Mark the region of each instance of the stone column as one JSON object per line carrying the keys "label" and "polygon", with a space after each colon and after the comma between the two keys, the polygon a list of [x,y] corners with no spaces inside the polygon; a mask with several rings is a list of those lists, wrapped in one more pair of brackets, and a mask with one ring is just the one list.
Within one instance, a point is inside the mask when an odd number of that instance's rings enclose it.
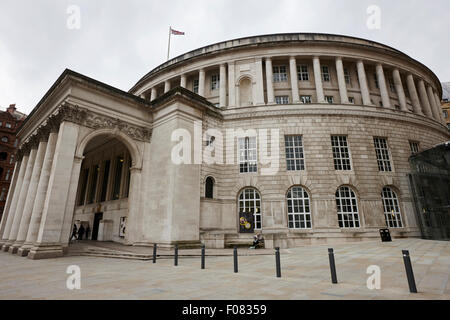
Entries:
{"label": "stone column", "polygon": [[273,81],[273,71],[272,62],[271,58],[267,57],[265,61],[266,63],[265,68],[266,66],[266,78],[267,96],[267,100],[268,98],[267,104],[274,104],[275,102],[274,94]]}
{"label": "stone column", "polygon": [[[36,157],[37,152],[37,148],[33,146],[33,148],[31,149],[28,162],[24,177],[22,186],[18,200],[18,205],[17,203],[16,211],[12,225],[9,237],[9,241],[16,242],[18,232],[23,213],[23,209],[26,201],[32,173]],[[18,247],[14,247],[12,242],[8,251],[14,254],[17,252]]]}
{"label": "stone column", "polygon": [[264,92],[263,68],[262,65],[262,58],[259,58],[255,59],[255,67],[256,91],[256,95],[255,104],[258,105],[265,105]]}
{"label": "stone column", "polygon": [[33,243],[37,240],[44,204],[47,192],[48,185],[55,149],[58,136],[58,132],[50,132],[47,143],[40,176],[37,188],[36,195],[33,207],[28,230],[25,242],[22,247],[18,249],[18,254],[25,257],[33,246]]}
{"label": "stone column", "polygon": [[157,92],[156,88],[152,88],[151,90],[151,94],[150,101],[152,101],[156,99],[157,97]]}
{"label": "stone column", "polygon": [[228,65],[228,107],[232,107],[236,105],[236,96],[235,77],[235,66],[234,62],[229,62]]}
{"label": "stone column", "polygon": [[347,90],[347,86],[346,85],[344,71],[343,62],[341,57],[336,57],[336,66],[339,89],[340,94],[341,104],[348,104],[349,102]]}
{"label": "stone column", "polygon": [[388,108],[392,108],[391,105],[388,91],[385,78],[384,71],[382,66],[379,62],[376,66],[376,73],[379,85],[380,91],[383,107]]}
{"label": "stone column", "polygon": [[180,78],[180,86],[184,88],[188,87],[187,86],[186,83],[187,85],[187,78],[185,74],[182,74]]}
{"label": "stone column", "polygon": [[19,229],[15,243],[9,248],[17,248],[12,250],[14,251],[18,250],[22,246],[26,239],[27,233],[30,225],[30,221],[33,207],[35,199],[43,162],[46,148],[47,144],[46,136],[39,144],[37,151],[36,157],[31,176],[27,195],[25,203],[23,210],[22,218],[20,222]]}
{"label": "stone column", "polygon": [[164,84],[164,93],[167,93],[169,90],[170,92],[171,86],[170,80],[166,80]]}
{"label": "stone column", "polygon": [[220,89],[219,96],[220,102],[219,104],[221,108],[226,107],[227,96],[226,91],[227,85],[226,70],[226,66],[225,64],[221,64],[220,67]]}
{"label": "stone column", "polygon": [[365,105],[369,106],[373,106],[370,97],[368,86],[365,70],[364,64],[362,60],[358,60],[357,63],[357,67],[359,82],[363,103]]}
{"label": "stone column", "polygon": [[406,102],[406,98],[399,70],[396,67],[393,71],[393,79],[397,94],[401,110],[404,111],[408,111],[407,105]]}
{"label": "stone column", "polygon": [[434,92],[434,96],[436,103],[436,104],[438,107],[440,117],[441,121],[445,126],[446,124],[446,122],[443,113],[442,107],[441,100],[436,92]]}
{"label": "stone column", "polygon": [[23,182],[24,177],[25,173],[28,163],[29,155],[25,155],[22,159],[18,176],[16,186],[14,190],[14,193],[10,208],[6,222],[2,240],[3,242],[2,251],[8,251],[10,246],[12,242],[9,241],[9,237],[14,218],[15,217],[17,204]]}
{"label": "stone column", "polygon": [[413,76],[409,73],[407,76],[407,82],[408,90],[413,108],[413,112],[420,115],[425,115],[422,111],[420,106],[420,102],[415,84]]}
{"label": "stone column", "polygon": [[300,103],[299,91],[298,80],[297,69],[296,58],[292,56],[290,58],[290,75],[291,81],[292,99],[293,103]]}
{"label": "stone column", "polygon": [[20,166],[21,162],[17,161],[15,164],[15,168],[14,169],[8,194],[6,199],[6,203],[4,209],[2,219],[0,225],[0,249],[3,244],[3,236],[6,226],[7,219],[9,215],[10,208],[17,183]]}
{"label": "stone column", "polygon": [[431,86],[427,84],[427,88],[428,98],[434,119],[440,122],[441,120],[439,113],[440,115],[440,113],[438,110],[438,105],[437,107],[436,103],[433,90]]}
{"label": "stone column", "polygon": [[431,109],[430,103],[428,100],[428,98],[424,83],[425,82],[421,79],[419,79],[418,84],[420,97],[423,111],[425,115],[432,118],[433,116]]}
{"label": "stone column", "polygon": [[313,65],[315,82],[317,98],[317,103],[325,103],[324,91],[323,90],[322,77],[320,61],[319,57],[315,56],[313,59]]}
{"label": "stone column", "polygon": [[200,96],[204,97],[205,95],[205,73],[204,69],[200,69],[199,72],[199,91],[198,91]]}
{"label": "stone column", "polygon": [[62,256],[63,252],[61,241],[61,236],[65,211],[68,197],[69,187],[71,183],[71,175],[74,163],[76,149],[79,130],[79,125],[67,121],[63,121],[60,126],[50,177],[39,230],[38,236],[34,245],[30,250],[27,258],[36,259],[41,259]]}

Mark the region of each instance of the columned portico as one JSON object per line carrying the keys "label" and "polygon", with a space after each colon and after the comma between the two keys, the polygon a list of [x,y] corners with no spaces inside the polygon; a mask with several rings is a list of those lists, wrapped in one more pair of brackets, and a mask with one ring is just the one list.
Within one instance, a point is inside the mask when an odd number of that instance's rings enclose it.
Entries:
{"label": "columned portico", "polygon": [[18,204],[15,211],[14,218],[8,240],[12,242],[9,248],[9,253],[16,253],[18,248],[17,246],[13,248],[13,245],[16,240],[20,225],[20,222],[22,218],[24,205],[27,198],[31,177],[32,172],[35,161],[37,150],[35,146],[32,146],[29,157],[28,163],[23,180],[23,183],[20,192],[18,200]]}

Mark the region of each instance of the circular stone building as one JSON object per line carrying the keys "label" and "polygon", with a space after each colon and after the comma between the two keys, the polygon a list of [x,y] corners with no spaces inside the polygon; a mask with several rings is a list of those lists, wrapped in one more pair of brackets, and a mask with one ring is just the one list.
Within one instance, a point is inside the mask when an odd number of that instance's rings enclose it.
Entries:
{"label": "circular stone building", "polygon": [[65,71],[41,100],[25,122],[17,136],[21,139],[20,151],[0,230],[3,250],[36,259],[62,255],[69,243],[73,225],[89,227],[91,240],[120,242],[128,245],[197,246],[202,242],[208,247],[217,248],[250,243],[254,233],[262,232],[266,247],[290,247],[311,243],[330,243],[337,240],[354,241],[379,237],[378,229],[388,227],[394,237],[418,237],[419,233],[407,176],[410,171],[409,156],[450,139],[440,108],[441,85],[434,73],[421,63],[395,49],[372,41],[338,35],[298,33],[257,36],[222,42],[195,50],[168,61],[145,75],[128,93],[69,70]]}

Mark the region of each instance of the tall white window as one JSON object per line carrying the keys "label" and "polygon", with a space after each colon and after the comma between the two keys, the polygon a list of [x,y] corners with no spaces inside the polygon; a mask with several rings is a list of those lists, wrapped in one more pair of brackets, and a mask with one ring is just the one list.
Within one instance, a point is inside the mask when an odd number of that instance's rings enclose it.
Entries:
{"label": "tall white window", "polygon": [[290,188],[287,194],[288,223],[288,227],[292,229],[311,229],[311,220],[310,199],[308,194],[305,189],[299,186]]}
{"label": "tall white window", "polygon": [[257,173],[257,152],[256,137],[246,137],[244,138],[239,138],[239,155],[240,173]]}
{"label": "tall white window", "polygon": [[281,104],[279,105],[285,104],[289,104],[289,96],[276,96],[275,98],[276,104]]}
{"label": "tall white window", "polygon": [[360,226],[358,208],[356,195],[350,187],[346,186],[341,186],[336,192],[336,201],[338,216],[338,220],[340,228],[359,228]]}
{"label": "tall white window", "polygon": [[217,75],[212,75],[211,78],[211,90],[218,90],[220,86],[220,75],[216,74]]}
{"label": "tall white window", "polygon": [[298,75],[298,80],[301,81],[309,81],[309,77],[308,66],[306,65],[301,65],[297,67]]}
{"label": "tall white window", "polygon": [[322,78],[323,82],[330,82],[330,75],[328,66],[322,66]]}
{"label": "tall white window", "polygon": [[198,94],[199,90],[199,81],[198,79],[194,79],[193,82],[193,92]]}
{"label": "tall white window", "polygon": [[304,161],[304,152],[302,142],[302,136],[285,136],[285,149],[286,155],[287,171],[296,171],[305,170]]}
{"label": "tall white window", "polygon": [[382,191],[382,198],[383,202],[386,225],[390,228],[401,228],[403,227],[400,209],[398,199],[396,194],[390,187],[385,187]]}
{"label": "tall white window", "polygon": [[388,147],[387,140],[386,138],[374,138],[374,143],[376,154],[378,165],[379,171],[385,172],[386,171],[392,171],[392,169],[390,161],[389,151]]}
{"label": "tall white window", "polygon": [[332,148],[334,163],[335,170],[351,170],[350,154],[346,136],[331,136],[331,140]]}
{"label": "tall white window", "polygon": [[349,70],[346,68],[344,68],[344,76],[346,84],[350,85],[351,83],[351,76]]}
{"label": "tall white window", "polygon": [[255,230],[260,230],[262,227],[261,203],[261,197],[257,190],[251,188],[247,188],[242,191],[239,196],[238,203],[239,201],[239,212],[252,212],[254,216]]}
{"label": "tall white window", "polygon": [[273,81],[276,82],[282,82],[287,81],[287,70],[286,66],[274,66],[273,69]]}

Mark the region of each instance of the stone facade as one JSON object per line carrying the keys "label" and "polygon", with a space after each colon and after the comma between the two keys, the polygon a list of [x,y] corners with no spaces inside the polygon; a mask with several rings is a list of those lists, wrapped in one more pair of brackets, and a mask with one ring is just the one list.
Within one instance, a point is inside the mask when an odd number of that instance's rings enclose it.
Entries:
{"label": "stone facade", "polygon": [[[144,76],[129,92],[124,92],[69,70],[65,71],[36,107],[17,135],[21,140],[18,164],[14,174],[15,188],[9,194],[0,228],[3,250],[37,259],[62,255],[69,244],[72,226],[83,224],[93,230],[89,237],[102,241],[115,241],[130,245],[197,246],[203,243],[209,247],[220,248],[250,241],[252,234],[239,233],[239,215],[244,209],[254,214],[256,231],[264,234],[266,247],[289,247],[311,243],[325,243],[339,240],[352,241],[378,237],[378,229],[388,226],[396,237],[419,237],[406,175],[410,170],[408,160],[412,152],[427,149],[450,138],[439,109],[438,97],[443,92],[438,79],[427,67],[398,51],[378,43],[350,37],[314,34],[288,34],[245,38],[220,43],[193,51],[165,63]],[[301,142],[292,153],[286,151],[293,138]]]}

